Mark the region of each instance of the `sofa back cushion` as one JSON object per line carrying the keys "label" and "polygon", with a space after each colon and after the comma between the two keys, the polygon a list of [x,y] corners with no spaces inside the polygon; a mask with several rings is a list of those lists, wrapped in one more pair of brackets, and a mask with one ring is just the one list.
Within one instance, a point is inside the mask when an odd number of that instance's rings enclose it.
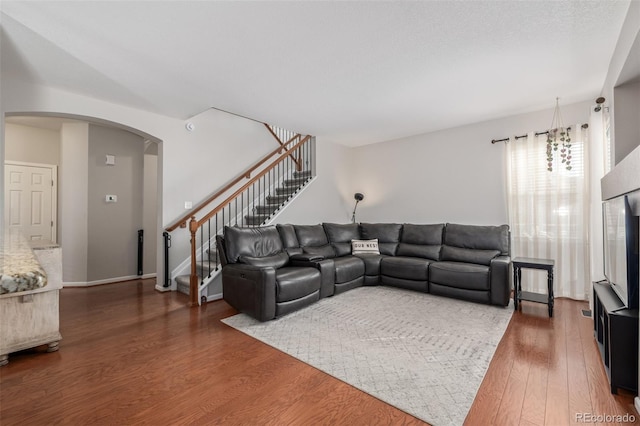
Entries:
{"label": "sofa back cushion", "polygon": [[240,256],[239,263],[247,264],[259,267],[272,267],[277,269],[282,267],[286,265],[289,260],[289,255],[284,251],[273,255],[262,257]]}
{"label": "sofa back cushion", "polygon": [[376,224],[361,223],[360,228],[361,238],[367,240],[378,239],[379,245],[380,253],[386,255],[395,255],[398,245],[402,228],[402,224],[388,224],[374,223]]}
{"label": "sofa back cushion", "polygon": [[395,255],[401,256],[416,257],[436,260],[440,260],[440,253],[442,248],[444,224],[414,225],[416,224],[404,224],[399,244]]}
{"label": "sofa back cushion", "polygon": [[486,250],[498,250],[501,255],[510,255],[510,237],[508,225],[494,226],[482,226],[451,224],[447,224],[444,233],[444,244],[448,246],[471,249]]}
{"label": "sofa back cushion", "polygon": [[485,265],[489,266],[492,259],[500,255],[500,250],[489,250],[469,249],[443,245],[441,255],[441,260],[446,261],[453,261]]}
{"label": "sofa back cushion", "polygon": [[304,253],[312,254],[322,256],[326,258],[331,258],[335,257],[335,253],[333,247],[330,245],[323,227],[320,223],[319,225],[294,225],[294,227],[298,241]]}
{"label": "sofa back cushion", "polygon": [[294,226],[291,224],[277,224],[276,227],[280,235],[285,251],[291,256],[298,254],[302,254],[303,252],[302,247],[301,249],[296,235]]}
{"label": "sofa back cushion", "polygon": [[359,225],[355,223],[345,224],[324,223],[323,226],[327,237],[335,252],[337,257],[351,255],[352,247],[352,240],[360,240],[360,234]]}
{"label": "sofa back cushion", "polygon": [[257,258],[267,257],[279,254],[283,252],[283,246],[278,232],[274,226],[259,227],[251,228],[242,228],[225,226],[224,231],[224,240],[226,248],[226,255],[229,263],[236,263],[240,261],[240,257]]}

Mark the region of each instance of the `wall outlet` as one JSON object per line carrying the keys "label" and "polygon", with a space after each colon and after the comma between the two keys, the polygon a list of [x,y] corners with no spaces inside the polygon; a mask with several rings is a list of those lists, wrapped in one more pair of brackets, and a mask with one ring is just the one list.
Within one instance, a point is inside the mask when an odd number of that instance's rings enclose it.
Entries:
{"label": "wall outlet", "polygon": [[190,209],[194,206],[192,206],[192,202],[190,201],[185,201],[184,206],[185,209]]}
{"label": "wall outlet", "polygon": [[117,202],[117,196],[115,195],[106,195],[105,197],[105,201],[109,203],[113,202]]}

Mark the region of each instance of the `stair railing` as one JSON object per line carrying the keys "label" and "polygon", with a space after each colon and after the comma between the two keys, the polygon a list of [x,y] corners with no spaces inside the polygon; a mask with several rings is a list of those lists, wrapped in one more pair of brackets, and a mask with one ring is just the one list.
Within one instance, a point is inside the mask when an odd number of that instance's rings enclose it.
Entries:
{"label": "stair railing", "polygon": [[[170,232],[180,227],[185,227],[188,221],[190,236],[190,263],[189,284],[190,306],[198,305],[200,291],[215,271],[219,271],[219,257],[216,251],[211,249],[215,246],[215,236],[222,233],[225,225],[243,227],[260,226],[268,220],[315,175],[315,138],[291,132],[271,126],[267,126],[272,135],[279,141],[280,146],[241,174],[220,190],[199,204],[187,215],[176,220],[165,230]],[[207,207],[233,190],[244,178],[248,180],[199,219],[196,217]],[[276,158],[268,162],[276,154]],[[198,265],[198,255],[201,259]]]}
{"label": "stair railing", "polygon": [[276,155],[281,153],[283,149],[287,149],[290,144],[300,139],[302,135],[298,133],[294,134],[283,146],[279,138],[274,133],[269,125],[265,124],[270,131],[276,138],[280,142],[281,146],[275,149],[266,155],[261,159],[238,175],[231,181],[219,190],[192,208],[189,212],[173,222],[169,226],[164,229],[168,232],[171,232],[178,228],[186,228],[188,221],[195,215],[212,203],[218,198],[245,179],[250,179],[252,174],[262,166],[270,159]]}
{"label": "stair railing", "polygon": [[[225,225],[245,227],[250,226],[260,226],[292,196],[299,188],[296,183],[303,185],[312,177],[303,174],[297,179],[295,172],[300,172],[297,165],[305,162],[310,164],[310,144],[311,136],[306,136],[284,152],[263,170],[257,174],[198,221],[194,215],[190,220],[189,227],[191,239],[190,306],[198,305],[199,284],[204,282],[206,264],[209,277],[213,270],[219,270],[219,259],[217,255],[213,261],[209,255],[205,263],[201,261],[199,275],[197,262],[198,240],[200,241],[200,253],[212,253],[213,238],[221,232]],[[273,211],[265,210],[261,212],[259,207],[272,206]],[[270,197],[277,197],[281,194],[281,198],[275,198],[273,203],[267,202]],[[284,186],[280,188],[276,187],[282,180]],[[198,239],[198,230],[200,234]]]}

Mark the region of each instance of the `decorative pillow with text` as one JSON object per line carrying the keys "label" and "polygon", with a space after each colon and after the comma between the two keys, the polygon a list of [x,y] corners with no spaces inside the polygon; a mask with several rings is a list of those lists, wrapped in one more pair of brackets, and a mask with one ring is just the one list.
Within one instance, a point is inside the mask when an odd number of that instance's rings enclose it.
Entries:
{"label": "decorative pillow with text", "polygon": [[352,239],[352,254],[380,254],[378,242],[378,239],[364,240],[360,240]]}

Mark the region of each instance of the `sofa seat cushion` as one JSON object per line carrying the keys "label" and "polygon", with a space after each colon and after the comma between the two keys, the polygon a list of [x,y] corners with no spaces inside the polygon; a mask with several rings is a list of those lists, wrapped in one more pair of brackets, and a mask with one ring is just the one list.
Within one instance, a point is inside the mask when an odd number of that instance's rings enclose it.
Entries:
{"label": "sofa seat cushion", "polygon": [[490,290],[490,267],[482,265],[458,262],[440,261],[442,262],[435,262],[430,265],[430,270],[429,281],[434,283],[463,289],[474,290]]}
{"label": "sofa seat cushion", "polygon": [[321,283],[321,278],[320,273],[317,269],[309,267],[286,267],[276,270],[276,302],[285,302],[304,297],[320,289]]}
{"label": "sofa seat cushion", "polygon": [[353,256],[355,256],[363,260],[365,267],[365,275],[370,276],[376,276],[380,275],[381,260],[390,256],[378,254],[357,254]]}
{"label": "sofa seat cushion", "polygon": [[396,256],[398,257],[387,257],[382,260],[381,265],[381,275],[397,278],[400,278],[419,281],[427,281],[429,268],[431,261],[427,259],[410,257]]}
{"label": "sofa seat cushion", "polygon": [[365,264],[363,260],[354,256],[347,256],[345,257],[335,258],[333,259],[335,267],[335,283],[343,283],[354,280],[365,275]]}

